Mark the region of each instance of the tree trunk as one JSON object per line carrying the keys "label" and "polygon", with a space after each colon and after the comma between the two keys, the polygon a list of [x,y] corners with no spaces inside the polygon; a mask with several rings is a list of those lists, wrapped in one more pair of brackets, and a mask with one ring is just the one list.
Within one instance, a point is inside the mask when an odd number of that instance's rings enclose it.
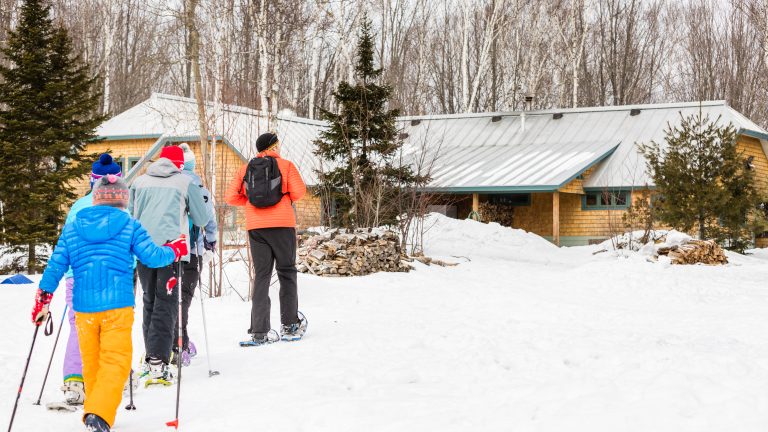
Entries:
{"label": "tree trunk", "polygon": [[187,6],[186,25],[190,40],[190,60],[192,68],[192,74],[194,82],[195,96],[197,104],[200,149],[203,165],[203,175],[202,177],[203,185],[207,187],[210,183],[210,174],[208,156],[208,134],[205,100],[205,96],[203,92],[200,62],[200,39],[199,34],[195,20],[195,13],[199,0],[187,0]]}
{"label": "tree trunk", "polygon": [[32,275],[37,273],[36,246],[34,243],[28,243],[28,263],[27,270],[28,274]]}

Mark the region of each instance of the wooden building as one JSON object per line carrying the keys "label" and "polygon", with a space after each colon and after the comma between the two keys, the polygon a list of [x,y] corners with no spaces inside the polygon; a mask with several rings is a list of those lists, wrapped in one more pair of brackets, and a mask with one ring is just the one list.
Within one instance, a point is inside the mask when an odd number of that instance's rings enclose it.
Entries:
{"label": "wooden building", "polygon": [[459,218],[474,217],[488,221],[494,219],[483,214],[484,202],[509,212],[510,226],[538,234],[560,245],[582,245],[602,241],[614,234],[626,231],[622,217],[632,202],[641,198],[642,189],[653,189],[653,183],[646,171],[646,162],[637,145],[654,141],[663,145],[667,126],[679,124],[681,117],[701,113],[725,125],[732,123],[738,132],[738,147],[745,156],[750,157],[760,190],[768,196],[768,133],[720,100],[707,102],[564,109],[520,112],[407,117],[400,119],[402,133],[411,145],[434,153],[433,181],[428,190],[435,194],[439,205],[434,208]]}
{"label": "wooden building", "polygon": [[[308,158],[305,150],[310,145],[320,124],[306,119],[278,115],[275,119],[259,111],[241,107],[208,105],[209,129],[215,138],[209,146],[209,161],[216,166],[209,189],[213,191],[217,213],[225,244],[242,244],[244,240],[242,226],[244,219],[242,209],[227,206],[223,198],[225,188],[238,168],[256,154],[254,144],[259,134],[269,131],[276,131],[281,138],[283,155],[301,165]],[[110,152],[117,163],[122,166],[125,178],[130,182],[145,171],[148,164],[156,158],[164,146],[188,143],[195,153],[197,160],[196,172],[201,175],[203,167],[199,141],[196,101],[192,99],[161,94],[153,94],[149,99],[108,120],[96,130],[101,141],[89,144],[85,151],[95,153]],[[301,227],[320,225],[320,200],[311,194],[296,204],[297,221]],[[307,167],[302,169],[302,174],[311,184],[314,180],[314,163],[307,161]],[[88,182],[85,178],[76,185],[82,195],[88,191]]]}
{"label": "wooden building", "polygon": [[[768,195],[768,133],[722,101],[566,109],[534,111],[403,117],[397,120],[404,144],[404,157],[423,173],[429,172],[433,180],[425,190],[436,200],[433,209],[458,218],[474,217],[490,222],[494,219],[481,210],[489,204],[508,212],[508,225],[538,234],[559,245],[582,245],[600,241],[625,230],[622,217],[631,203],[640,198],[642,189],[653,188],[643,156],[638,152],[638,144],[654,141],[664,144],[665,128],[679,123],[681,117],[700,112],[725,124],[732,123],[738,131],[738,144],[744,155],[750,157],[761,190]],[[215,156],[215,178],[212,184],[222,227],[229,238],[228,243],[242,243],[242,213],[223,204],[223,190],[237,167],[255,154],[254,144],[257,136],[266,131],[276,131],[282,142],[281,154],[295,163],[309,187],[317,184],[316,172],[324,165],[313,153],[313,142],[324,126],[322,122],[290,116],[271,117],[249,108],[208,104],[209,128],[216,137]],[[104,123],[97,132],[105,140],[88,146],[88,152],[110,151],[124,167],[129,181],[142,172],[163,146],[188,142],[198,155],[198,172],[203,169],[197,139],[197,113],[194,99],[155,94],[151,98]],[[310,192],[296,207],[298,224],[302,227],[321,225],[321,200]],[[88,183],[84,180],[80,187],[85,191]]]}

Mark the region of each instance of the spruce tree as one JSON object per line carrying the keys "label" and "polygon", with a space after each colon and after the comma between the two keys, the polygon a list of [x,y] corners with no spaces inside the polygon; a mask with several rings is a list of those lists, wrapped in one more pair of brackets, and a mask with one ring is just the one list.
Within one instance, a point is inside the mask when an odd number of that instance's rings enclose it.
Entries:
{"label": "spruce tree", "polygon": [[750,236],[747,229],[750,218],[759,205],[759,196],[754,184],[754,171],[749,168],[744,157],[738,152],[735,127],[731,124],[723,126],[700,113],[681,118],[680,126],[667,126],[665,139],[666,145],[662,146],[655,142],[640,147],[647,160],[647,168],[656,186],[656,198],[653,203],[660,221],[676,229],[689,232],[697,229],[699,238],[713,238],[719,241],[727,241],[732,249],[743,249],[746,241]]}
{"label": "spruce tree", "polygon": [[320,109],[321,118],[328,122],[329,126],[315,142],[315,154],[332,163],[333,169],[318,172],[320,189],[325,192],[326,205],[335,204],[335,218],[330,222],[348,227],[361,226],[365,227],[394,222],[398,206],[391,200],[396,196],[395,189],[412,185],[416,179],[410,167],[396,163],[395,159],[402,145],[395,122],[399,113],[398,109],[388,109],[388,102],[392,93],[392,87],[380,81],[383,70],[374,66],[374,45],[370,22],[366,16],[362,20],[357,48],[354,83],[342,81],[333,93],[333,97],[338,107],[338,112]]}
{"label": "spruce tree", "polygon": [[99,97],[95,77],[91,77],[84,62],[72,52],[72,44],[65,29],[54,26],[50,14],[50,6],[40,0],[26,0],[21,8],[19,24],[10,34],[7,46],[1,50],[8,63],[0,67],[0,140],[0,201],[3,205],[2,226],[2,242],[20,250],[26,249],[28,253],[28,271],[33,274],[43,265],[36,254],[36,246],[55,242],[65,216],[65,208],[76,198],[73,182],[87,174],[92,156],[83,153],[86,142],[95,138],[94,129],[105,119],[97,114]]}

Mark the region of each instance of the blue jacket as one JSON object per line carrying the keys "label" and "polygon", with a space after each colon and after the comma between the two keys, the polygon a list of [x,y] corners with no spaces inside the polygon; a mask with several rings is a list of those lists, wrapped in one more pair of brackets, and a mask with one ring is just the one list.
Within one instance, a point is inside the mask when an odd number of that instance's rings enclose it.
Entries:
{"label": "blue jacket", "polygon": [[125,307],[134,306],[133,265],[133,254],[148,267],[153,268],[163,267],[173,263],[175,256],[171,247],[156,246],[142,225],[122,210],[106,206],[95,206],[81,210],[72,223],[66,224],[49,261],[40,283],[40,289],[52,293],[57,289],[60,280],[71,264],[74,274],[73,309],[78,312],[97,312]]}
{"label": "blue jacket", "polygon": [[[88,194],[75,201],[66,217],[65,225],[70,223],[74,221],[77,215],[82,209],[94,206],[92,205],[92,196],[90,192]],[[65,275],[66,278],[70,278],[74,277],[74,274],[71,267],[70,267]]]}

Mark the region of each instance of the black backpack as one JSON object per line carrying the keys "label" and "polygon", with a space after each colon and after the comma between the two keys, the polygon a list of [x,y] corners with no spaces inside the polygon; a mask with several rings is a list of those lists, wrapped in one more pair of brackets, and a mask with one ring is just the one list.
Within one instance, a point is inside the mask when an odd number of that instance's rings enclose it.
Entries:
{"label": "black backpack", "polygon": [[265,208],[274,206],[281,201],[283,196],[282,189],[282,177],[276,159],[272,157],[266,156],[253,158],[249,163],[243,180],[246,186],[246,191],[250,203],[257,208]]}

